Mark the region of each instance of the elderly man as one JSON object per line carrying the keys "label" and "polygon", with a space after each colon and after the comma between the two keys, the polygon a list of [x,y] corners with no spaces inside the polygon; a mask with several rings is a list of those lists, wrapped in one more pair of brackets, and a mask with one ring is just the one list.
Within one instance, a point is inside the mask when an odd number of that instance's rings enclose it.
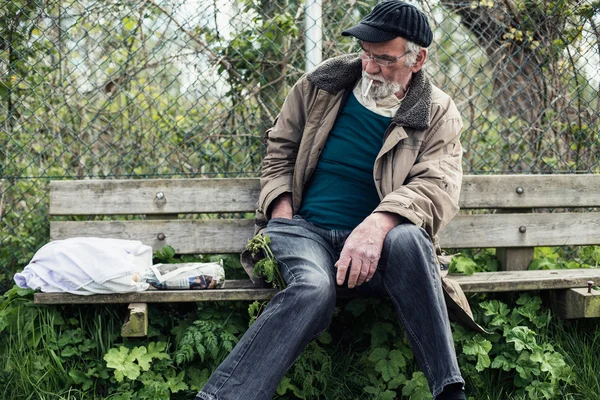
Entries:
{"label": "elderly man", "polygon": [[462,172],[460,135],[462,128],[461,116],[451,98],[429,82],[422,71],[433,36],[426,17],[415,7],[397,0],[389,0],[377,5],[361,23],[343,32],[359,39],[361,48],[359,55],[338,57],[327,61],[299,80],[291,90],[273,128],[269,130],[267,154],[264,160],[257,223],[271,238],[271,246],[288,286],[276,295],[228,357],[214,373],[196,399],[213,400],[271,399],[281,379],[309,342],[328,327],[334,310],[337,286],[344,285],[365,293],[390,297],[411,342],[414,353],[436,399],[465,399],[448,318],[436,252],[438,248],[436,235],[457,213]]}

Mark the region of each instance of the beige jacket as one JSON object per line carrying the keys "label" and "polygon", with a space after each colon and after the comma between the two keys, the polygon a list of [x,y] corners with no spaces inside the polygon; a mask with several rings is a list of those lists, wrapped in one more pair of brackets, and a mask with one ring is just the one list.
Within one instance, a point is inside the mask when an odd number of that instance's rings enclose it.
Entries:
{"label": "beige jacket", "polygon": [[[439,248],[436,235],[457,214],[462,175],[462,148],[459,140],[463,125],[461,117],[452,99],[438,88],[432,85],[422,72],[414,74],[409,91],[385,134],[384,143],[374,163],[373,176],[381,202],[374,212],[382,211],[395,213],[426,230],[439,254]],[[273,201],[281,194],[287,192],[292,193],[294,214],[299,210],[305,189],[316,167],[322,150],[336,119],[345,90],[353,88],[361,74],[361,59],[344,56],[327,60],[315,70],[302,78],[292,88],[274,125],[267,133],[267,154],[263,162],[261,181],[261,189],[256,218],[258,232],[262,231],[267,222],[267,214]],[[468,304],[461,291],[462,302]]]}
{"label": "beige jacket", "polygon": [[[381,202],[375,211],[393,212],[424,228],[435,242],[436,234],[459,212],[458,201],[462,176],[461,160],[462,150],[459,139],[462,128],[462,119],[451,98],[439,89],[431,85],[423,73],[419,72],[413,76],[410,90],[401,105],[385,135],[384,142],[374,164],[373,177]],[[258,205],[257,225],[262,226],[266,223],[265,213],[275,198],[286,191],[292,193],[294,213],[300,208],[304,191],[315,169],[328,135],[335,122],[345,89],[352,88],[360,77],[362,60],[345,56],[328,60],[313,72],[300,79],[291,90],[273,127],[267,133],[267,154],[263,162],[260,199]]]}

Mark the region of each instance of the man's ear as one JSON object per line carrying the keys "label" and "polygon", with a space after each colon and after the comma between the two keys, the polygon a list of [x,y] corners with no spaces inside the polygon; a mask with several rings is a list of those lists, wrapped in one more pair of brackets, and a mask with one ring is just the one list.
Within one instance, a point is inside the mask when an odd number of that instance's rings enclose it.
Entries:
{"label": "man's ear", "polygon": [[427,58],[428,51],[426,48],[422,48],[419,52],[417,56],[415,65],[412,68],[412,72],[415,73],[419,71],[423,66]]}

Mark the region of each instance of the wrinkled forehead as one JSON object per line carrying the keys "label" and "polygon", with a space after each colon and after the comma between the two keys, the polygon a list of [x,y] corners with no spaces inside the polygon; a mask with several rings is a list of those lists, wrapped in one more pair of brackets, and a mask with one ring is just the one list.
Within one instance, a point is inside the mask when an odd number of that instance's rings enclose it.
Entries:
{"label": "wrinkled forehead", "polygon": [[367,51],[371,52],[375,54],[386,54],[396,56],[403,53],[406,49],[406,39],[401,37],[397,37],[397,38],[384,42],[375,43],[363,41],[359,41],[362,48]]}

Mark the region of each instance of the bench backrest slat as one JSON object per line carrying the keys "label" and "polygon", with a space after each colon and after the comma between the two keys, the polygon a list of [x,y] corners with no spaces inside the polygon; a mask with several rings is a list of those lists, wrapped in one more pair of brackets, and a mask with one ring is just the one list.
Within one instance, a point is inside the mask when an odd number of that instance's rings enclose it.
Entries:
{"label": "bench backrest slat", "polygon": [[[524,247],[570,245],[588,245],[600,243],[600,213],[574,213],[501,214],[459,215],[440,233],[440,241],[443,248],[498,247]],[[51,238],[55,240],[78,236],[91,236],[139,240],[157,250],[167,244],[173,246],[178,254],[208,253],[240,253],[253,234],[253,219],[227,219],[181,220],[119,221],[52,222],[51,227]],[[523,225],[525,232],[519,230]]]}
{"label": "bench backrest slat", "polygon": [[157,214],[211,213],[228,212],[254,212],[260,190],[259,179],[242,178],[238,179],[171,179],[131,180],[98,180],[52,181],[50,187],[50,215],[104,215]]}
{"label": "bench backrest slat", "polygon": [[[107,180],[52,181],[50,191],[50,215],[90,215],[169,214],[234,212],[254,212],[259,193],[259,180],[255,178],[240,179],[187,179]],[[507,208],[596,207],[600,206],[600,175],[591,175],[514,175],[464,176],[460,200],[461,207],[467,209],[496,208]],[[517,188],[523,188],[522,193],[517,193]],[[161,191],[162,197],[156,196]]]}
{"label": "bench backrest slat", "polygon": [[[559,174],[555,175],[492,175],[464,176],[459,205],[466,209],[472,208],[476,209],[483,208],[559,208],[600,207],[600,174],[595,175],[591,174],[580,175],[570,174]],[[516,192],[518,188],[522,189],[521,193]]]}

